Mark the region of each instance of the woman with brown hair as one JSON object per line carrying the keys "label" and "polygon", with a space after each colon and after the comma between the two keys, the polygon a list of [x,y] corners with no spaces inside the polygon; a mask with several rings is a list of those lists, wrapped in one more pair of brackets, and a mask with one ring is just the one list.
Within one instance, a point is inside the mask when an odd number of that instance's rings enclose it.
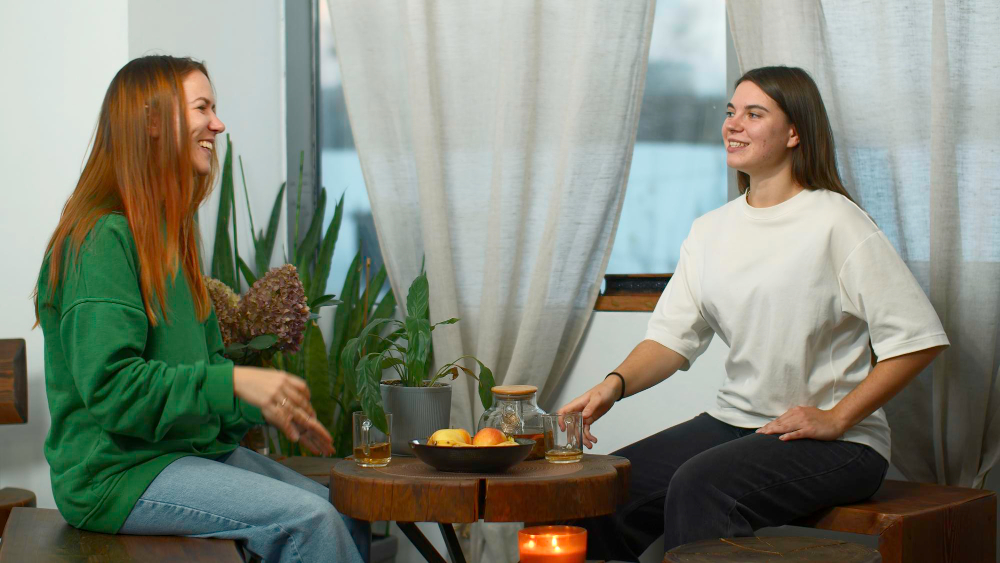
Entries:
{"label": "woman with brown hair", "polygon": [[43,449],[50,466],[54,498],[63,517],[74,527],[107,533],[232,538],[267,561],[360,561],[370,539],[367,524],[342,517],[329,502],[329,490],[267,458],[237,446],[249,426],[269,422],[319,455],[333,453],[331,436],[316,419],[304,381],[280,371],[236,366],[224,358],[220,329],[201,276],[196,211],[210,192],[217,171],[216,136],[225,129],[215,112],[214,94],[205,65],[187,58],[152,56],[129,61],[115,76],[104,98],[90,155],[50,241],[37,285],[36,310],[44,335],[46,386],[52,424]]}
{"label": "woman with brown hair", "polygon": [[[640,392],[691,366],[717,333],[729,347],[725,380],[710,411],[617,451],[632,463],[629,499],[615,515],[587,521],[590,558],[635,560],[662,533],[665,550],[698,540],[751,535],[758,528],[782,525],[828,506],[861,501],[875,493],[884,478],[890,454],[889,429],[881,407],[929,364],[949,342],[933,307],[886,237],[848,195],[837,171],[832,130],[817,86],[803,69],[786,67],[767,67],[750,70],[738,80],[722,129],[729,167],[737,169],[742,196],[696,220],[682,246],[679,264],[651,317],[645,338],[606,379],[558,411],[583,411],[586,446],[593,447],[592,424],[622,398]],[[869,341],[879,361],[872,369]]]}

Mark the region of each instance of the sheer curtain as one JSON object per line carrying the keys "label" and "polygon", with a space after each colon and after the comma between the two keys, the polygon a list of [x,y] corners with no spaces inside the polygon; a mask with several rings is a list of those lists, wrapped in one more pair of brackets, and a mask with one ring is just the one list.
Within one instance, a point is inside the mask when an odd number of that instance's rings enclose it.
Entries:
{"label": "sheer curtain", "polygon": [[[460,324],[433,332],[436,363],[471,353],[493,369],[498,383],[538,385],[542,402],[558,384],[589,319],[610,253],[624,195],[644,84],[654,0],[623,3],[587,0],[495,0],[471,2],[329,0],[348,112],[392,289],[402,297],[426,257],[432,321],[460,316]],[[474,430],[482,410],[473,381],[463,376],[453,382],[452,424]],[[517,559],[516,546],[509,527],[492,542],[474,541],[482,561]]]}
{"label": "sheer curtain", "polygon": [[909,480],[980,487],[1000,455],[1000,386],[998,382],[1000,301],[1000,157],[995,138],[1000,128],[1000,112],[996,109],[1000,86],[1000,56],[996,54],[994,35],[1000,24],[1000,3],[993,0],[895,2],[890,0],[742,0],[727,2],[730,24],[741,71],[767,65],[799,66],[808,70],[820,87],[833,124],[841,172],[848,187],[891,240],[923,286],[941,318],[952,344],[935,363],[886,406],[893,442],[893,463]]}

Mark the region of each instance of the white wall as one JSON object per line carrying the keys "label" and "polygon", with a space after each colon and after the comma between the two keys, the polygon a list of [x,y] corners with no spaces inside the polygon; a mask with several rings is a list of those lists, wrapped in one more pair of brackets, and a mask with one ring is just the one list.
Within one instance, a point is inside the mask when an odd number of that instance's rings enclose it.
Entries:
{"label": "white wall", "polygon": [[40,506],[53,507],[48,468],[41,451],[50,420],[45,396],[41,329],[30,330],[35,318],[29,295],[34,287],[47,241],[55,226],[63,203],[76,184],[107,85],[128,58],[127,0],[108,0],[86,3],[4,2],[0,8],[0,51],[3,55],[4,88],[0,89],[0,167],[4,174],[0,197],[0,338],[26,338],[29,381],[29,422],[24,425],[0,426],[0,487],[10,486],[30,489],[36,493]]}
{"label": "white wall", "polygon": [[[84,3],[4,2],[0,8],[0,50],[4,55],[5,88],[0,89],[0,168],[5,174],[0,197],[0,338],[26,338],[29,379],[29,424],[0,427],[0,485],[31,489],[38,497],[39,506],[54,508],[48,470],[41,449],[50,423],[44,389],[43,344],[40,329],[30,330],[35,318],[30,298],[47,240],[55,226],[63,204],[74,187],[83,164],[104,93],[115,73],[130,59],[147,54],[190,56],[205,61],[215,84],[219,113],[233,137],[235,154],[242,154],[256,223],[262,228],[285,170],[284,128],[284,29],[283,2],[201,1],[106,0]],[[204,242],[210,258],[218,200],[218,190],[202,210]],[[238,182],[241,253],[251,257],[242,188]],[[281,227],[276,245],[277,256],[285,243],[285,230]]]}
{"label": "white wall", "polygon": [[[220,167],[225,155],[225,135],[229,134],[233,144],[240,254],[251,265],[253,256],[238,158],[242,156],[255,225],[258,231],[265,227],[278,189],[285,175],[284,28],[284,3],[271,1],[215,0],[208,2],[196,0],[128,0],[128,59],[157,54],[192,57],[205,63],[216,91],[217,113],[226,126],[226,131],[218,140]],[[220,190],[215,190],[200,212],[206,263],[211,260]],[[272,258],[280,257],[287,238],[282,221]]]}

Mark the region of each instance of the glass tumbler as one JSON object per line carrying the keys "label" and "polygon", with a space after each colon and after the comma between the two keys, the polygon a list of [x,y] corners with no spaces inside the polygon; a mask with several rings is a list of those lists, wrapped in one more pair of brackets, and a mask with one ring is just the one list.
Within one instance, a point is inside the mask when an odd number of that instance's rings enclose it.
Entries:
{"label": "glass tumbler", "polygon": [[353,417],[353,457],[358,465],[364,467],[383,467],[389,464],[391,457],[391,443],[392,413],[385,414],[390,434],[382,433],[363,412],[354,412]]}

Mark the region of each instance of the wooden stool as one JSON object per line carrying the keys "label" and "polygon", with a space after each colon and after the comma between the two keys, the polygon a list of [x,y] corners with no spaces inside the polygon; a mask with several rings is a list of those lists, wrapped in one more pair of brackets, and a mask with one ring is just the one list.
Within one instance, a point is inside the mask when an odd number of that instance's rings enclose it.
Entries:
{"label": "wooden stool", "polygon": [[996,562],[997,520],[997,495],[994,491],[930,484],[887,480],[871,499],[857,504],[829,508],[791,525],[878,536],[878,549],[885,563],[992,563]]}
{"label": "wooden stool", "polygon": [[36,507],[36,498],[33,492],[27,490],[15,488],[5,488],[0,490],[0,538],[3,538],[3,531],[13,507]]}
{"label": "wooden stool", "polygon": [[231,540],[190,538],[169,536],[138,536],[105,534],[82,531],[68,525],[56,510],[19,507],[12,509],[0,548],[0,563],[61,563],[71,561],[99,561],[109,563],[140,562],[147,563],[186,561],[184,562],[220,562],[243,563],[236,542]]}
{"label": "wooden stool", "polygon": [[878,563],[883,560],[878,552],[860,545],[841,541],[800,537],[746,537],[740,538],[707,540],[680,546],[669,551],[664,557],[663,562],[680,563],[735,563],[749,561],[775,561],[779,559],[784,563],[834,562],[843,563]]}

